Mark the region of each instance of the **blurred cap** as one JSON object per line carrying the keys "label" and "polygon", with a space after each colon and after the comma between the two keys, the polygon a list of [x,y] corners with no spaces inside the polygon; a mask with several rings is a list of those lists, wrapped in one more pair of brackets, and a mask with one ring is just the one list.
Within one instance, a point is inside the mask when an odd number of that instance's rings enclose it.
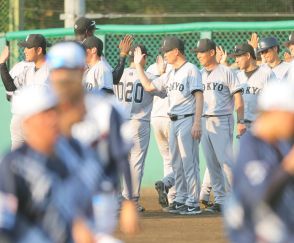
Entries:
{"label": "blurred cap", "polygon": [[83,34],[88,30],[94,30],[99,28],[96,28],[96,22],[93,20],[89,19],[85,17],[81,17],[77,19],[74,25],[74,30],[75,34]]}
{"label": "blurred cap", "polygon": [[89,36],[91,37],[87,37],[84,41],[83,39],[82,45],[86,48],[84,49],[90,49],[96,47],[99,52],[100,50],[101,54],[103,50],[103,44],[102,40],[95,36]]}
{"label": "blurred cap", "polygon": [[18,46],[29,48],[37,47],[41,47],[42,49],[46,49],[46,47],[50,47],[51,45],[51,44],[47,42],[44,36],[40,34],[31,34],[27,36],[25,41],[19,42]]}
{"label": "blurred cap", "polygon": [[200,39],[197,43],[196,49],[195,47],[194,50],[196,52],[206,52],[212,50],[216,50],[216,45],[214,41],[207,38],[203,38],[205,39]]}
{"label": "blurred cap", "polygon": [[258,98],[258,109],[262,111],[271,111],[278,110],[283,111],[294,112],[294,85],[291,83],[285,80],[280,82],[275,80],[271,82],[266,86],[265,86]]}
{"label": "blurred cap", "polygon": [[56,44],[51,48],[46,56],[46,60],[50,70],[62,68],[67,68],[71,69],[80,68],[84,68],[86,64],[86,58],[85,51],[82,45],[79,43],[72,41],[69,41],[65,42],[61,42]]}
{"label": "blurred cap", "polygon": [[52,89],[47,86],[43,85],[30,85],[22,88],[17,91],[14,95],[12,99],[12,113],[19,115],[25,118],[28,118],[34,115],[42,112],[54,107],[58,104],[58,100],[55,94]]}
{"label": "blurred cap", "polygon": [[289,45],[294,44],[294,32],[292,32],[289,36],[289,38],[287,42],[284,42],[284,45],[287,47],[289,47]]}
{"label": "blurred cap", "polygon": [[142,54],[144,54],[148,56],[150,56],[148,52],[146,47],[142,44],[137,44],[133,46],[132,46],[128,54],[129,54],[129,57],[134,57],[134,53],[136,48],[139,47],[140,47]]}
{"label": "blurred cap", "polygon": [[178,37],[172,36],[173,37],[168,37],[164,38],[161,44],[160,52],[164,53],[168,52],[174,49],[177,49],[183,53],[184,51],[184,42],[180,39]]}
{"label": "blurred cap", "polygon": [[257,53],[258,51],[258,53],[266,50],[273,47],[278,46],[279,46],[278,40],[274,37],[266,37],[264,38],[263,38],[259,41],[258,46]]}
{"label": "blurred cap", "polygon": [[255,52],[253,47],[247,43],[242,43],[244,44],[237,45],[235,46],[234,51],[232,54],[229,54],[229,57],[233,57],[234,58],[238,56],[240,56],[246,53],[249,53],[250,54],[252,58],[256,59],[256,57]]}

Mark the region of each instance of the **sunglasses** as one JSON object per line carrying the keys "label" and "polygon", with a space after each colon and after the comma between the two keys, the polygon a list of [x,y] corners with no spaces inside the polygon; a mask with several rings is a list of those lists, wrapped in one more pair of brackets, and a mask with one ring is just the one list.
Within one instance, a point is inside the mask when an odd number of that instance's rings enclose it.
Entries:
{"label": "sunglasses", "polygon": [[259,53],[263,54],[266,54],[273,48],[269,48],[269,49],[264,50]]}

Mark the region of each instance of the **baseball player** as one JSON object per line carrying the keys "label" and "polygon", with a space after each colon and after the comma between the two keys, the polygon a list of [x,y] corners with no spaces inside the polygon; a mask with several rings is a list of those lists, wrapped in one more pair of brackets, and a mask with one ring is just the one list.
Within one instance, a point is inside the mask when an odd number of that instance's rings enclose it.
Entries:
{"label": "baseball player", "polygon": [[232,242],[292,242],[294,238],[293,231],[294,224],[293,215],[294,212],[291,203],[294,198],[293,171],[293,149],[288,141],[294,134],[294,129],[293,125],[294,119],[294,85],[286,82],[272,82],[265,87],[258,98],[258,107],[260,114],[257,118],[250,131],[245,134],[240,141],[240,148],[234,170],[232,193],[228,199],[224,211],[225,220],[231,241]]}
{"label": "baseball player", "polygon": [[[162,98],[155,96],[153,101],[153,105],[151,115],[151,123],[159,151],[163,159],[164,173],[164,179],[160,180],[155,183],[155,188],[158,193],[158,200],[164,211],[168,209],[169,204],[173,202],[175,197],[174,178],[174,174],[172,168],[171,158],[169,146],[169,141],[170,119],[168,115],[168,97]],[[157,58],[156,63],[150,65],[146,71],[158,77],[171,70],[172,66],[164,61],[163,56],[159,55]]]}
{"label": "baseball player", "polygon": [[[24,86],[30,84],[46,84],[48,77],[48,68],[45,62],[46,49],[48,45],[47,41],[42,35],[38,34],[32,34],[27,37],[25,41],[19,43],[20,46],[25,47],[24,51],[25,57],[26,62],[30,62],[34,64],[28,65],[24,65],[22,70],[17,72],[17,76],[15,72],[12,72],[13,78],[9,73],[6,64],[6,62],[9,56],[9,51],[8,47],[5,47],[1,55],[0,60],[0,71],[2,80],[5,88],[7,92],[14,92]],[[20,124],[21,117],[16,115],[12,114],[11,124],[10,123],[11,140],[12,144],[11,149],[18,147],[23,141],[23,134],[21,129]],[[12,112],[13,114],[13,106],[12,108]],[[18,66],[19,69],[21,66]]]}
{"label": "baseball player", "polygon": [[[110,239],[110,235],[116,225],[117,211],[116,205],[117,201],[112,192],[118,190],[120,175],[123,174],[126,179],[129,190],[131,191],[131,182],[129,166],[127,158],[127,153],[129,148],[122,139],[120,127],[122,120],[121,116],[118,111],[111,102],[112,98],[110,96],[98,95],[94,93],[87,93],[84,100],[82,84],[83,68],[85,64],[85,52],[80,44],[73,42],[65,42],[57,44],[51,48],[47,56],[47,60],[50,70],[50,75],[51,83],[61,100],[60,105],[61,114],[60,118],[62,126],[61,131],[75,151],[79,151],[80,142],[84,145],[93,147],[100,161],[105,177],[99,185],[96,185],[96,191],[93,200],[97,236],[101,240],[106,237]],[[137,220],[133,203],[129,202],[124,202],[122,212],[127,211],[128,217],[127,223],[123,212],[121,218],[124,224],[122,227],[125,233],[134,233],[137,229]],[[84,116],[86,111],[85,121],[81,122],[81,118]],[[86,153],[80,158],[87,160]],[[83,106],[85,100],[86,107]],[[66,155],[71,160],[70,156]]]}
{"label": "baseball player", "polygon": [[198,145],[201,134],[201,126],[200,121],[202,112],[203,98],[202,94],[203,88],[200,73],[196,66],[186,60],[184,53],[184,42],[176,37],[166,37],[162,42],[161,50],[164,54],[164,59],[173,66],[172,70],[151,82],[145,74],[141,64],[144,59],[144,55],[138,47],[135,52],[135,62],[138,75],[145,91],[150,92],[158,90],[168,95],[169,103],[169,115],[171,120],[170,137],[170,145],[172,165],[175,176],[176,197],[173,203],[169,208],[169,212],[174,213],[179,213],[185,215],[200,214],[201,212],[198,201],[199,201],[200,182],[199,173],[199,156]]}
{"label": "baseball player", "polygon": [[235,58],[237,64],[240,70],[237,74],[237,78],[243,86],[242,90],[242,94],[244,102],[244,122],[248,130],[252,122],[256,119],[257,115],[256,106],[257,108],[257,98],[262,89],[272,80],[274,80],[275,76],[271,69],[264,65],[260,67],[256,65],[256,58],[254,50],[252,46],[246,43],[235,46],[234,53],[229,56]]}
{"label": "baseball player", "polygon": [[203,130],[201,141],[211,181],[212,189],[214,193],[215,199],[214,205],[206,209],[206,211],[214,213],[220,212],[226,196],[226,191],[230,190],[231,172],[232,161],[230,155],[232,151],[233,130],[234,124],[233,113],[234,105],[237,113],[237,134],[242,135],[246,129],[244,122],[244,105],[241,93],[242,88],[234,72],[229,68],[221,64],[218,64],[216,60],[216,45],[211,39],[200,39],[195,50],[198,59],[203,68],[201,71],[202,75],[202,80],[204,88],[204,105],[202,122]]}
{"label": "baseball player", "polygon": [[102,90],[107,93],[113,94],[113,84],[112,69],[105,59],[102,62],[101,58],[103,49],[103,42],[98,38],[94,36],[85,38],[82,43],[86,50],[86,59],[87,67],[84,74],[84,83],[86,90],[91,91],[94,89]]}
{"label": "baseball player", "polygon": [[[138,211],[141,212],[145,210],[139,203],[141,183],[143,175],[145,160],[148,148],[150,136],[150,118],[154,95],[144,91],[143,87],[138,77],[134,62],[134,51],[137,46],[133,46],[129,53],[130,66],[124,70],[124,72],[120,81],[115,88],[115,93],[119,101],[124,107],[126,111],[126,118],[129,122],[129,132],[130,136],[133,140],[133,146],[130,152],[130,166],[132,178],[133,190],[133,194],[131,198],[129,198],[129,192],[124,181],[123,188],[122,194],[124,198],[131,199],[136,202]],[[143,45],[139,45],[144,53],[146,54],[146,60],[148,54],[146,49]],[[148,74],[149,78],[154,79],[154,75]],[[143,65],[145,65],[146,61],[145,59]]]}
{"label": "baseball player", "polygon": [[284,41],[284,46],[287,47],[290,52],[291,57],[293,58],[294,56],[294,32],[292,32],[289,37],[289,40],[285,42]]}
{"label": "baseball player", "polygon": [[[127,57],[131,46],[133,41],[133,37],[130,35],[126,35],[121,41],[119,45],[120,53],[118,62],[116,66],[113,70],[112,72],[113,78],[113,83],[115,84],[119,82],[123,73],[125,66],[126,57]],[[77,41],[81,42],[88,37],[94,36],[94,33],[97,29],[95,21],[84,17],[79,17],[76,21],[74,25],[74,29],[75,35]],[[102,54],[101,59],[102,61],[106,61],[105,65],[109,65],[104,56]],[[109,68],[111,68],[110,65]]]}
{"label": "baseball player", "polygon": [[[0,229],[0,236],[1,242],[73,242],[73,237],[72,232],[78,234],[73,227],[78,216],[80,217],[87,216],[85,209],[89,207],[89,203],[91,187],[89,181],[94,179],[95,183],[99,183],[98,179],[100,175],[97,162],[91,163],[90,167],[87,163],[75,170],[69,171],[61,157],[54,149],[60,146],[56,144],[59,134],[59,118],[56,107],[59,102],[53,92],[45,86],[30,85],[23,88],[13,96],[12,100],[16,115],[21,114],[23,118],[22,122],[24,130],[27,135],[25,139],[25,143],[15,150],[9,153],[1,162],[0,194],[1,198],[0,212],[1,216]],[[67,154],[63,156],[71,155],[71,151],[63,150]],[[77,161],[71,160],[72,166]],[[79,207],[80,203],[87,207]],[[82,230],[80,225],[78,231]],[[82,225],[86,226],[85,221]]]}
{"label": "baseball player", "polygon": [[279,57],[279,50],[280,52],[279,44],[276,38],[274,37],[265,37],[260,40],[258,46],[257,53],[261,54],[265,60],[266,64],[271,68],[275,75],[277,79],[281,81],[282,80],[287,79],[288,73],[290,68],[290,64],[281,60]]}

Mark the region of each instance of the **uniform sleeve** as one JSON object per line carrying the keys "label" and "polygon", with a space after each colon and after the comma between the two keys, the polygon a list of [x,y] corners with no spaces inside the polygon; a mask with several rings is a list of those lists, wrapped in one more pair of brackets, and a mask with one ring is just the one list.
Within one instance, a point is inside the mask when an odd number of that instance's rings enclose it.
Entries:
{"label": "uniform sleeve", "polygon": [[166,73],[161,76],[153,80],[152,83],[154,86],[158,91],[166,94],[167,92],[167,85],[169,74],[170,73]]}
{"label": "uniform sleeve", "polygon": [[[157,96],[161,98],[165,98],[167,94],[166,94],[165,90],[161,91],[163,90],[154,90],[156,91],[152,91],[151,94],[155,96]],[[152,73],[146,71],[146,74],[149,80],[153,81],[152,82],[160,76],[155,75]]]}
{"label": "uniform sleeve", "polygon": [[196,66],[195,67],[191,69],[188,78],[188,80],[190,88],[190,93],[192,94],[196,92],[197,91],[203,91],[202,76],[200,72]]}
{"label": "uniform sleeve", "polygon": [[95,74],[95,78],[97,81],[99,89],[106,88],[110,89],[111,87],[112,89],[113,81],[113,77],[111,71],[104,66],[102,65],[96,70]]}
{"label": "uniform sleeve", "polygon": [[118,63],[114,69],[112,73],[113,79],[113,84],[115,84],[119,83],[119,82],[121,78],[125,67],[125,63],[126,57],[120,57],[119,61],[118,62]]}
{"label": "uniform sleeve", "polygon": [[9,73],[8,69],[6,65],[6,63],[2,63],[4,64],[0,64],[0,68],[1,78],[4,86],[6,90],[6,91],[11,92],[15,91],[17,88],[15,84],[14,83],[13,79]]}
{"label": "uniform sleeve", "polygon": [[227,84],[231,94],[232,95],[238,92],[241,92],[242,90],[242,85],[241,83],[237,77],[236,73],[229,69],[227,71],[227,76],[226,74],[227,78]]}

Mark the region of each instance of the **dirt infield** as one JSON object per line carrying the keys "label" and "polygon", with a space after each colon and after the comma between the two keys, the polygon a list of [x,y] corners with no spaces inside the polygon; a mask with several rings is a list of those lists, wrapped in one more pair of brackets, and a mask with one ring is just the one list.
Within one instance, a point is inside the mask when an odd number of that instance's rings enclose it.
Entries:
{"label": "dirt infield", "polygon": [[228,242],[225,237],[222,220],[221,216],[210,215],[186,216],[174,215],[162,212],[158,203],[155,190],[151,189],[143,189],[141,203],[147,210],[141,215],[141,221],[142,231],[137,235],[131,238],[127,238],[119,233],[116,235],[127,243],[183,243],[187,242],[200,243],[219,243]]}

